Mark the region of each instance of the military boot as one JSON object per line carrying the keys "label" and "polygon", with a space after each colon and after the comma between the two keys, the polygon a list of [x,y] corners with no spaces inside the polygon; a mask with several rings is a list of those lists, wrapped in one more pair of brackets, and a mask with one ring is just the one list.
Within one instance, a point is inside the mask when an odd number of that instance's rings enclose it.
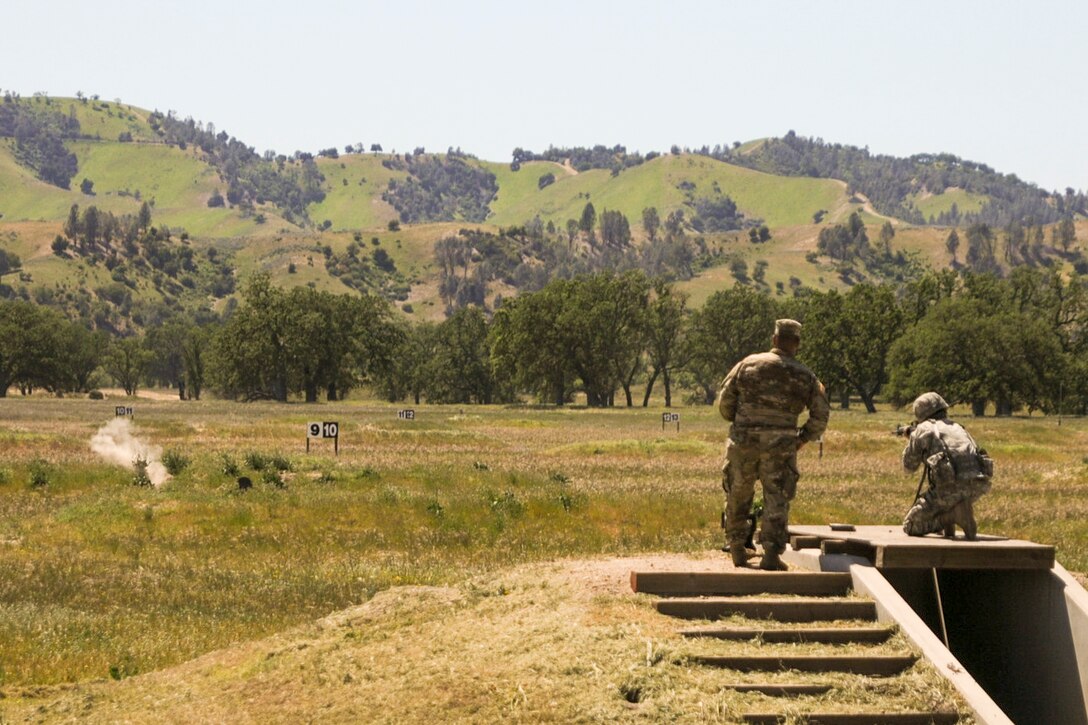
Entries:
{"label": "military boot", "polygon": [[777,548],[765,546],[763,556],[759,566],[760,570],[773,571],[786,571],[788,568],[786,564],[781,561]]}
{"label": "military boot", "polygon": [[748,566],[748,558],[744,543],[732,543],[729,547],[730,556],[735,567],[744,568]]}

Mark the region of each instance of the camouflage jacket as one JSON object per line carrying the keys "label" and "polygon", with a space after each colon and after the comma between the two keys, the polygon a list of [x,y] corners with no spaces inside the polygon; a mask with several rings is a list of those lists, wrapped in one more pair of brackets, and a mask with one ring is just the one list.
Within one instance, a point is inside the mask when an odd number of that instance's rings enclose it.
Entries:
{"label": "camouflage jacket", "polygon": [[948,485],[958,482],[989,478],[989,472],[983,470],[979,447],[963,426],[946,419],[938,420],[930,419],[918,423],[913,431],[903,452],[902,460],[906,471],[913,472],[924,463],[930,466],[931,483],[935,485]]}
{"label": "camouflage jacket", "polygon": [[825,389],[812,371],[781,349],[775,348],[768,352],[750,355],[737,363],[722,382],[717,403],[721,416],[732,423],[731,435],[749,430],[764,429],[797,429],[799,415],[806,407],[809,412],[808,420],[797,434],[800,439],[807,442],[819,438],[827,426],[830,408]]}

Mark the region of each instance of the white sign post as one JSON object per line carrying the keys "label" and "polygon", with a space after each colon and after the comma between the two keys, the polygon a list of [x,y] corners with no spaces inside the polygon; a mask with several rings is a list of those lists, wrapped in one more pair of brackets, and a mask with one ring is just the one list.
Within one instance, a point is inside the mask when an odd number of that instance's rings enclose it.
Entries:
{"label": "white sign post", "polygon": [[667,423],[675,422],[677,433],[680,429],[680,413],[672,413],[666,412],[662,414],[662,430],[664,430]]}
{"label": "white sign post", "polygon": [[115,417],[121,417],[125,416],[134,417],[134,412],[132,406],[115,406]]}
{"label": "white sign post", "polygon": [[334,452],[338,457],[338,435],[339,427],[337,422],[311,422],[307,424],[306,437],[306,452],[310,453],[310,438],[322,438],[326,439],[331,438],[334,440]]}
{"label": "white sign post", "polygon": [[404,409],[398,411],[398,418],[404,420],[415,420],[415,413],[414,409]]}

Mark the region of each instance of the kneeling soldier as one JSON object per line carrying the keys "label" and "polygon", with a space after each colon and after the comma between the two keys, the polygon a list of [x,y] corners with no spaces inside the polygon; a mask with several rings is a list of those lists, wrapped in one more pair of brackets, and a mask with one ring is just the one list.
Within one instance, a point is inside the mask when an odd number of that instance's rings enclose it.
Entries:
{"label": "kneeling soldier", "polygon": [[976,540],[977,528],[973,513],[973,503],[990,489],[993,470],[993,461],[963,427],[947,418],[948,404],[936,392],[926,392],[912,403],[915,421],[902,457],[905,470],[912,473],[925,464],[924,478],[928,480],[929,488],[918,497],[903,521],[904,532],[912,536],[923,536],[929,533],[942,532],[948,537],[953,537],[956,523],[960,525],[968,540]]}

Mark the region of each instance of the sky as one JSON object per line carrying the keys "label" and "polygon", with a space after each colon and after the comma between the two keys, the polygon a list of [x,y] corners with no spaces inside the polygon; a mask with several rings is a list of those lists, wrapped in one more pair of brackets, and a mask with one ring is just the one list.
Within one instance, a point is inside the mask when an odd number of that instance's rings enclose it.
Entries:
{"label": "sky", "polygon": [[1088,97],[1082,80],[1088,64],[1088,3],[1078,0],[1023,2],[958,0],[645,2],[549,1],[398,2],[143,0],[12,0],[1,9],[0,90],[73,97],[77,91],[211,123],[258,150],[284,153],[380,142],[385,151],[458,147],[485,160],[508,161],[515,146],[540,152],[548,146],[622,145],[645,153],[783,135],[788,131],[886,154],[951,153],[1050,189],[1088,189]]}

